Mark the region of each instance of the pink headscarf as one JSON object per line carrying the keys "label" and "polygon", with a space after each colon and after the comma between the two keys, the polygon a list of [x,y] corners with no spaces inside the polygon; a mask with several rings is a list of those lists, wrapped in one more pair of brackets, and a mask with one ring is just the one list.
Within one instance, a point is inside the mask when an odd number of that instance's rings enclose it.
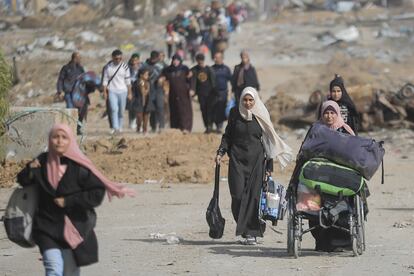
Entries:
{"label": "pink headscarf", "polygon": [[[321,113],[321,118],[323,118],[323,115],[328,108],[331,107],[338,116],[335,118],[337,118],[333,124],[328,126],[332,129],[336,130],[342,127],[350,134],[354,136],[355,136],[355,134],[351,127],[347,124],[344,121],[341,115],[339,106],[335,101],[330,100],[326,101],[322,104]],[[326,125],[323,121],[322,123]]]}
{"label": "pink headscarf", "polygon": [[[52,128],[49,134],[49,148],[47,162],[47,173],[49,182],[56,190],[60,180],[66,170],[66,166],[61,165],[59,155],[52,150],[51,141],[51,137],[56,131],[61,130],[65,132],[68,136],[70,143],[67,150],[63,155],[64,156],[87,168],[98,178],[102,181],[105,186],[109,199],[113,196],[121,198],[126,195],[131,196],[135,196],[135,191],[120,184],[107,179],[81,151],[76,141],[76,138],[68,125],[64,124],[55,124]],[[65,216],[64,237],[73,250],[83,241],[83,240],[76,228],[67,216]]]}

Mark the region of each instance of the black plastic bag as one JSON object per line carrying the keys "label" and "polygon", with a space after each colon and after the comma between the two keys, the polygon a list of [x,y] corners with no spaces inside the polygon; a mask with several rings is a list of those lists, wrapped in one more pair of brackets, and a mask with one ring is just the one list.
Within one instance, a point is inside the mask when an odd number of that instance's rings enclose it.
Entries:
{"label": "black plastic bag", "polygon": [[220,165],[217,164],[215,171],[215,184],[213,196],[210,202],[206,212],[206,219],[210,229],[209,232],[209,236],[214,239],[220,239],[223,235],[225,224],[225,220],[222,216],[219,206],[219,193],[220,169]]}

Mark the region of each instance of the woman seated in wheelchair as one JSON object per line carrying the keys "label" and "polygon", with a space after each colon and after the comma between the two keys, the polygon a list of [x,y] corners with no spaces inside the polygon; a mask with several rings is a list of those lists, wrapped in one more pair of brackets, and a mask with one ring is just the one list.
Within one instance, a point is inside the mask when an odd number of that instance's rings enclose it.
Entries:
{"label": "woman seated in wheelchair", "polygon": [[[354,201],[349,197],[343,196],[341,192],[337,194],[321,192],[321,187],[317,185],[313,189],[302,183],[305,168],[308,164],[303,155],[300,149],[297,159],[297,163],[289,185],[289,193],[297,195],[295,200],[296,206],[292,209],[296,209],[296,214],[303,213],[310,215],[302,217],[309,220],[309,229],[315,239],[316,243],[315,250],[319,251],[334,252],[338,252],[352,248],[352,243],[350,234],[349,215],[350,211],[354,206]],[[323,103],[321,109],[321,119],[314,124],[323,124],[336,131],[351,135],[356,135],[351,127],[344,122],[340,112],[340,108],[336,102],[330,100]],[[320,159],[321,164],[327,163],[330,164],[328,160]],[[300,236],[308,231],[303,231],[300,226]],[[321,175],[321,179],[329,177],[326,175]],[[296,219],[296,224],[301,223],[301,218],[299,223]],[[337,178],[331,176],[331,180]],[[318,164],[319,160],[314,163]]]}

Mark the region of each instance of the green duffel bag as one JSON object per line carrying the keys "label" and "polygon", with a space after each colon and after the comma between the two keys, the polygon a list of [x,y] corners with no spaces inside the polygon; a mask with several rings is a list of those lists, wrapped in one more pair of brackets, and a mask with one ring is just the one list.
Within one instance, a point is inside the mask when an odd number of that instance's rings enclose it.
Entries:
{"label": "green duffel bag", "polygon": [[304,164],[299,177],[299,181],[310,188],[315,189],[319,186],[321,192],[332,195],[337,195],[341,192],[343,196],[350,196],[354,195],[360,191],[365,183],[365,180],[360,173],[353,169],[337,164],[325,159],[321,159],[312,159]]}

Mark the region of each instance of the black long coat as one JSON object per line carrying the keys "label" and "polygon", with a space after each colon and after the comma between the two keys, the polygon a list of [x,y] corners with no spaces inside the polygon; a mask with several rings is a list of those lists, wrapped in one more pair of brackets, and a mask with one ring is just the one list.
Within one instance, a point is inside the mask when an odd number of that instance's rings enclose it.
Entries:
{"label": "black long coat", "polygon": [[265,170],[272,171],[272,160],[266,161],[265,152],[262,142],[262,130],[255,117],[252,121],[243,120],[237,108],[233,108],[230,113],[229,120],[218,151],[220,155],[228,154],[230,159],[228,179],[232,201],[232,211],[234,219],[237,222],[236,235],[262,237],[265,230],[265,224],[261,223],[259,219],[259,210],[260,194],[264,178]]}
{"label": "black long coat", "polygon": [[163,75],[169,83],[170,87],[169,97],[170,119],[170,127],[191,132],[193,123],[193,115],[191,97],[189,92],[190,88],[189,82],[187,77],[190,71],[188,67],[184,65],[177,67],[170,65],[163,70]]}
{"label": "black long coat", "polygon": [[[38,185],[39,189],[39,203],[38,210],[34,218],[33,233],[33,237],[41,252],[53,248],[66,249],[70,248],[64,238],[64,215],[68,216],[84,240],[73,252],[78,266],[88,265],[98,261],[98,246],[96,236],[93,229],[96,223],[96,215],[94,208],[101,204],[105,194],[105,186],[91,171],[81,166],[68,158],[62,157],[60,162],[67,165],[66,171],[59,183],[58,188],[55,190],[48,181],[47,174],[47,153],[42,153],[38,158],[41,168],[31,168],[27,165],[17,176],[18,183],[23,186],[32,185]],[[59,208],[53,200],[59,197],[64,197],[65,201],[65,208]]]}

